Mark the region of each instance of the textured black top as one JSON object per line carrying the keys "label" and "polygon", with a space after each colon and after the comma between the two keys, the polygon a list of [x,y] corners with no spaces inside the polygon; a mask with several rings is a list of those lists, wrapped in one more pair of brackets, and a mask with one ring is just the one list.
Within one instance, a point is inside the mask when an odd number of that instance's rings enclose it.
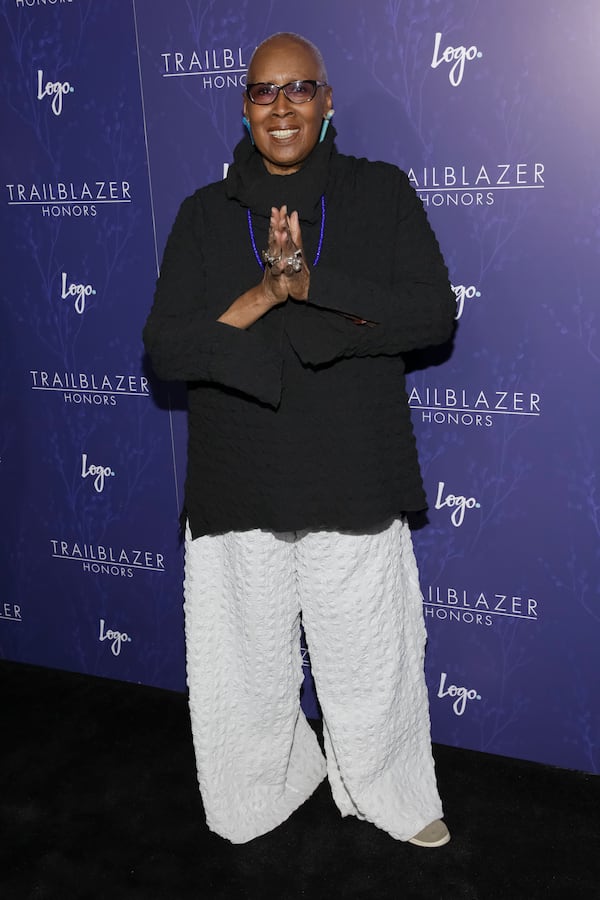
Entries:
{"label": "textured black top", "polygon": [[[203,187],[183,202],[168,238],[153,306],[144,330],[145,344],[158,377],[188,382],[188,459],[185,504],[192,535],[258,528],[284,532],[306,528],[367,529],[397,515],[426,507],[404,382],[402,352],[446,341],[452,333],[456,305],[442,257],[421,203],[404,173],[392,165],[338,154],[331,131],[295,175],[270,176],[246,137],[238,146],[226,180]],[[261,271],[252,247],[247,218],[249,207],[258,250],[266,246],[270,207],[285,204],[299,212],[306,258],[311,266],[319,243],[322,193],[325,197],[324,235],[320,260],[312,270],[309,302],[287,301],[244,330],[216,321],[236,298],[261,280]],[[375,326],[357,324],[342,313],[374,322]]]}

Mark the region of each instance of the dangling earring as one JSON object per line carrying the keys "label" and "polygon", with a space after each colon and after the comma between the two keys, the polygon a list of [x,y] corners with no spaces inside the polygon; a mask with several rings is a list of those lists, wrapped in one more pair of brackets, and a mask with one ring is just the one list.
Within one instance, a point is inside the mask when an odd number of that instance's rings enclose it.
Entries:
{"label": "dangling earring", "polygon": [[244,114],[242,117],[242,122],[245,128],[247,129],[252,145],[254,145],[254,139],[253,137],[250,123],[248,119]]}
{"label": "dangling earring", "polygon": [[335,110],[331,109],[324,118],[319,138],[319,143],[323,141],[327,132],[331,118],[333,117]]}

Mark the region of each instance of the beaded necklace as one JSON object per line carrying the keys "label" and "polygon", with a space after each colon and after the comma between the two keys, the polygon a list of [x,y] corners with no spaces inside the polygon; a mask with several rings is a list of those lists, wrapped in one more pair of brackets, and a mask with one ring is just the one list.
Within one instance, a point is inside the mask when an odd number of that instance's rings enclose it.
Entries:
{"label": "beaded necklace", "polygon": [[[313,265],[314,268],[319,260],[323,243],[325,223],[325,199],[324,194],[321,197],[321,221],[319,241]],[[261,269],[264,269],[264,264],[257,249],[252,222],[251,214],[251,210],[247,209],[247,215],[248,227],[253,250],[258,263]]]}

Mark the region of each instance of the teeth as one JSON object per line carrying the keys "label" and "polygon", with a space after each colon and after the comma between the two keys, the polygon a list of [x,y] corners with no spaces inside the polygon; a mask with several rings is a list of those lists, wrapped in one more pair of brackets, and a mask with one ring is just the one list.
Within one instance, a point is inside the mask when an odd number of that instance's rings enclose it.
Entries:
{"label": "teeth", "polygon": [[285,138],[289,137],[294,134],[297,133],[298,129],[289,129],[285,130],[270,131],[271,136],[278,138]]}

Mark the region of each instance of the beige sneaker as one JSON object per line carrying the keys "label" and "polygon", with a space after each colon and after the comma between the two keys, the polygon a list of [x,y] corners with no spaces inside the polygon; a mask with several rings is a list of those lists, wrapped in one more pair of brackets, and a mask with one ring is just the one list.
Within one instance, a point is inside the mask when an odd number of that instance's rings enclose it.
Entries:
{"label": "beige sneaker", "polygon": [[428,825],[408,841],[408,842],[417,846],[433,848],[442,846],[446,844],[450,841],[450,834],[448,829],[442,820],[435,820]]}

